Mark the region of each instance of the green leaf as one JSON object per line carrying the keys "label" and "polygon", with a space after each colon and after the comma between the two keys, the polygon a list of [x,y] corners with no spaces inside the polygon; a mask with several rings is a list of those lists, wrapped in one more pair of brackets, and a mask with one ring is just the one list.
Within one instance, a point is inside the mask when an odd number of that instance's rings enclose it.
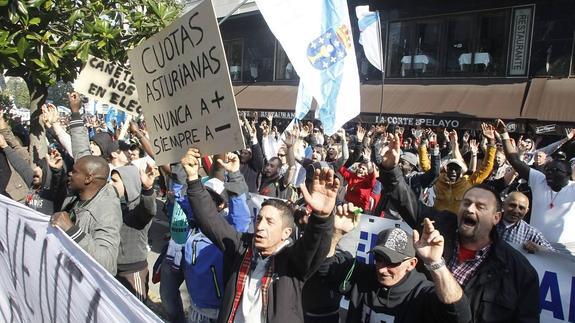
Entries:
{"label": "green leaf", "polygon": [[12,57],[8,57],[8,60],[12,66],[16,67],[20,65],[18,61],[14,58]]}
{"label": "green leaf", "polygon": [[51,63],[57,68],[59,67],[59,63],[58,65],[59,58],[55,55],[51,53],[48,53],[48,58]]}
{"label": "green leaf", "polygon": [[39,34],[35,33],[32,32],[32,33],[27,34],[25,37],[25,38],[30,40],[41,41],[42,39],[42,38]]}
{"label": "green leaf", "polygon": [[30,19],[28,23],[30,24],[28,25],[36,25],[40,24],[41,20],[39,17],[35,17],[31,19]]}
{"label": "green leaf", "polygon": [[17,1],[18,5],[18,10],[22,15],[26,16],[28,15],[28,11],[26,6],[24,2],[25,1]]}
{"label": "green leaf", "polygon": [[29,46],[28,42],[27,42],[25,37],[21,37],[17,45],[18,55],[22,60],[24,57],[25,53]]}
{"label": "green leaf", "polygon": [[35,63],[38,67],[42,68],[46,68],[46,67],[45,63],[38,59],[32,59],[31,61]]}

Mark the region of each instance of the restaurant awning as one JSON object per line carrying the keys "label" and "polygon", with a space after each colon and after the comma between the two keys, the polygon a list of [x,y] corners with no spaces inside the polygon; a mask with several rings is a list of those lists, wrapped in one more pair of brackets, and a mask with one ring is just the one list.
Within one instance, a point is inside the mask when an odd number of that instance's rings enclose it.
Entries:
{"label": "restaurant awning", "polygon": [[[474,85],[465,84],[417,85],[410,84],[406,85],[384,84],[383,114],[390,114],[424,116],[432,116],[491,119],[497,118],[514,119],[520,116],[526,83]],[[234,86],[238,109],[294,111],[297,94],[297,86],[293,85],[251,85],[249,86]],[[380,112],[381,92],[381,85],[361,85],[361,113],[377,114]]]}
{"label": "restaurant awning", "polygon": [[543,79],[537,78],[531,80],[531,84],[521,118],[534,119],[540,121],[575,122],[575,79]]}

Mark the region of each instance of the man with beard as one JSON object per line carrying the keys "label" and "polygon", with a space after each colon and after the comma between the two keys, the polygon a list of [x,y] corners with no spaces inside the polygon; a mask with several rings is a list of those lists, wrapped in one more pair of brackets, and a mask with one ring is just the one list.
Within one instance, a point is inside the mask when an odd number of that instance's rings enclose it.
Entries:
{"label": "man with beard", "polygon": [[120,239],[120,231],[122,224],[122,213],[118,196],[114,188],[107,181],[110,171],[108,164],[103,158],[89,155],[80,158],[76,161],[69,175],[69,188],[74,195],[67,197],[63,205],[62,211],[53,214],[50,221],[53,226],[58,226],[64,231],[111,274],[115,276],[117,269],[117,263]]}
{"label": "man with beard", "polygon": [[470,302],[474,322],[539,322],[539,281],[537,273],[526,258],[497,236],[496,227],[501,218],[501,202],[495,192],[490,187],[483,185],[475,185],[465,191],[456,215],[446,210],[441,211],[424,206],[413,193],[405,181],[398,166],[400,145],[399,137],[395,136],[390,145],[382,154],[381,175],[383,185],[389,188],[389,197],[402,212],[403,219],[413,228],[421,230],[421,225],[425,217],[435,221],[435,226],[445,238],[445,246],[443,254],[446,264],[463,289]]}
{"label": "man with beard", "polygon": [[575,229],[575,182],[570,181],[572,169],[566,160],[556,159],[546,163],[542,172],[532,168],[520,160],[519,156],[512,144],[504,122],[498,119],[497,128],[501,135],[506,156],[512,166],[522,179],[527,179],[533,195],[531,218],[531,225],[541,231],[557,251],[575,256],[575,239],[573,233]]}
{"label": "man with beard", "polygon": [[540,231],[531,226],[526,222],[523,219],[529,210],[529,200],[527,196],[520,192],[515,191],[510,193],[505,200],[503,206],[503,218],[497,225],[497,231],[500,238],[509,243],[519,244],[528,250],[533,252],[542,249],[554,250],[550,244]]}
{"label": "man with beard", "polygon": [[294,201],[297,196],[295,190],[290,184],[291,179],[294,175],[295,169],[295,160],[293,147],[297,139],[298,138],[286,130],[284,142],[286,148],[288,167],[286,174],[281,175],[282,163],[281,159],[277,157],[272,157],[265,166],[263,171],[260,186],[258,191],[261,195]]}
{"label": "man with beard", "polygon": [[22,202],[27,206],[44,214],[50,215],[60,207],[65,195],[63,160],[57,150],[54,150],[44,158],[35,161],[33,169],[28,162],[21,157],[19,153],[9,146],[4,137],[0,133],[0,149],[5,155],[9,164],[20,176],[23,179],[29,190],[25,198]]}

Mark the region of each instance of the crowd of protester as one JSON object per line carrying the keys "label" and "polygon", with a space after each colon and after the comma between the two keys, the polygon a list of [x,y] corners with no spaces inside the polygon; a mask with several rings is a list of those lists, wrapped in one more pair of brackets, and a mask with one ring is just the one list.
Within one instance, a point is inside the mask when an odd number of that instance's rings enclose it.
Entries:
{"label": "crowd of protester", "polygon": [[[331,136],[325,135],[319,122],[295,121],[288,125],[269,114],[265,117],[239,115],[246,149],[204,157],[198,149],[191,147],[178,163],[156,166],[144,121],[108,125],[100,116],[81,115],[82,103],[79,93],[69,94],[71,117],[61,116],[53,105],[42,106],[39,132],[35,132],[46,150],[30,147],[29,132],[5,117],[0,118],[0,193],[50,217],[50,223],[62,230],[145,304],[150,280],[160,283],[161,301],[170,322],[340,322],[342,295],[350,300],[345,316],[346,322],[374,322],[385,315],[395,317],[395,322],[539,322],[539,290],[537,273],[524,256],[509,244],[517,244],[531,252],[556,252],[575,258],[575,184],[572,180],[575,158],[569,159],[564,149],[574,137],[575,131],[544,147],[537,147],[540,138],[511,137],[503,120],[481,125],[481,131],[459,131],[439,128],[405,127],[382,124],[353,124]],[[360,213],[407,222],[413,233],[395,227],[381,231],[372,251],[375,264],[366,264],[354,259]],[[148,269],[148,231],[157,211],[158,197],[164,197],[171,235],[151,274]],[[254,193],[267,197],[255,219],[247,203]],[[192,306],[184,309],[179,289],[185,282]]]}

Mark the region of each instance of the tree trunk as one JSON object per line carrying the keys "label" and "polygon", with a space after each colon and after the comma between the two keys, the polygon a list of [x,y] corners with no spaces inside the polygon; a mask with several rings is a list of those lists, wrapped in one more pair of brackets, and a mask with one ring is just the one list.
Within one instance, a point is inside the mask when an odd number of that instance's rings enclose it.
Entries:
{"label": "tree trunk", "polygon": [[44,126],[40,123],[39,118],[41,114],[41,107],[45,102],[47,95],[47,86],[35,84],[32,80],[26,80],[26,82],[30,96],[30,142],[29,151],[31,155],[31,160],[36,160],[45,157],[48,151],[45,135],[45,131]]}

